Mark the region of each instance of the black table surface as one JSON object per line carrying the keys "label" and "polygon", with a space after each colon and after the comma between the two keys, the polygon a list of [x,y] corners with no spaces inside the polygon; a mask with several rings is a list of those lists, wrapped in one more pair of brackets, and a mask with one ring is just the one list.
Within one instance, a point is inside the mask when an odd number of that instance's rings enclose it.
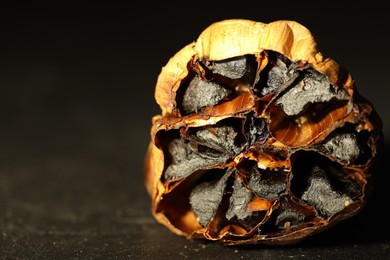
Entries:
{"label": "black table surface", "polygon": [[360,92],[372,102],[383,120],[385,138],[390,135],[388,109],[389,85],[387,80],[390,42],[385,26],[389,24],[381,4],[348,6],[302,3],[311,7],[313,13],[289,3],[280,2],[263,6],[209,6],[200,2],[184,7],[178,2],[153,7],[157,12],[152,15],[150,6],[141,3],[143,12],[129,4],[63,6],[59,7],[31,4],[5,6],[0,12],[0,259],[382,259],[390,259],[389,192],[388,158],[390,151],[390,144],[386,142],[379,169],[375,174],[375,191],[369,204],[357,215],[296,245],[286,246],[263,246],[227,247],[215,241],[191,240],[175,235],[153,218],[150,209],[151,202],[144,185],[144,157],[150,138],[151,117],[161,112],[154,100],[154,86],[161,68],[176,51],[193,40],[210,23],[227,18],[245,18],[266,22],[281,19],[297,20],[311,29],[327,49],[327,54],[349,69],[354,76]]}

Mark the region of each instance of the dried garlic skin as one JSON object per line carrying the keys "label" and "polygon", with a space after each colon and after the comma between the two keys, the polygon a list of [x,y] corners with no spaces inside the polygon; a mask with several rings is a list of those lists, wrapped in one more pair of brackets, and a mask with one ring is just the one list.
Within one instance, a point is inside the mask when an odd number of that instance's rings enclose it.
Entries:
{"label": "dried garlic skin", "polygon": [[195,42],[189,44],[177,52],[162,69],[155,87],[155,99],[161,109],[161,114],[152,117],[151,139],[145,159],[145,184],[151,199],[151,211],[156,220],[178,235],[191,239],[200,238],[219,241],[225,245],[254,244],[284,245],[298,242],[358,213],[366,205],[372,186],[372,175],[383,144],[382,122],[371,103],[359,94],[354,81],[348,71],[320,52],[315,39],[308,29],[295,21],[281,20],[267,24],[243,19],[232,19],[214,23],[204,30]]}

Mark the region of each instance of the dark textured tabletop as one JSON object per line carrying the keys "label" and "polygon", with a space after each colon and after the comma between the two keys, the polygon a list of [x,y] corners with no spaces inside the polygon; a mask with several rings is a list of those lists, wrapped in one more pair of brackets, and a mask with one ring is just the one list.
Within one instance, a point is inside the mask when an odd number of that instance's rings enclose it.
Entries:
{"label": "dark textured tabletop", "polygon": [[280,3],[252,6],[208,5],[196,2],[186,7],[177,2],[158,6],[141,5],[136,8],[129,4],[58,6],[32,5],[8,5],[0,8],[0,259],[382,259],[390,259],[390,226],[388,220],[389,183],[388,160],[390,145],[386,141],[384,152],[374,179],[376,187],[371,201],[361,213],[299,244],[285,247],[265,246],[225,247],[217,242],[190,240],[177,236],[155,221],[150,212],[150,200],[144,185],[144,157],[150,137],[151,117],[161,112],[154,100],[154,86],[161,68],[176,51],[196,38],[201,31],[212,22],[227,18],[247,18],[264,22],[282,19],[297,20],[311,29],[328,51],[328,55],[349,69],[356,81],[360,92],[372,102],[383,120],[385,138],[390,135],[388,72],[390,56],[388,51],[389,37],[385,29],[389,22],[380,4],[367,6],[359,3],[354,7],[324,3],[314,6],[308,2],[289,4]]}

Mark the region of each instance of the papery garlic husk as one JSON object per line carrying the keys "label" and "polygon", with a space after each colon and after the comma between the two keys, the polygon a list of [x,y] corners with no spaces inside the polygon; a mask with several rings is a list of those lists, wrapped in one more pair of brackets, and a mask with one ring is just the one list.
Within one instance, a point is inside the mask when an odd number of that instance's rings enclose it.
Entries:
{"label": "papery garlic husk", "polygon": [[366,204],[372,189],[372,175],[383,144],[382,122],[371,103],[359,94],[355,82],[349,72],[320,51],[316,39],[306,27],[294,21],[284,20],[267,23],[241,19],[232,19],[213,23],[202,32],[197,39],[177,52],[161,70],[155,88],[155,99],[161,109],[161,114],[152,117],[151,139],[145,160],[145,184],[151,199],[151,211],[156,220],[178,235],[191,239],[203,239],[220,241],[225,245],[252,244],[286,245],[298,242],[358,213]]}

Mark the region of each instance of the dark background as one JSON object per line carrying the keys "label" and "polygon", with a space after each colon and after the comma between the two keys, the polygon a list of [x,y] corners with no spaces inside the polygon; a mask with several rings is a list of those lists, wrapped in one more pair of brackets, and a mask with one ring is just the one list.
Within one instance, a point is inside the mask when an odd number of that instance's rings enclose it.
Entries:
{"label": "dark background", "polygon": [[348,69],[354,77],[360,92],[372,102],[383,120],[385,139],[390,135],[389,96],[389,21],[384,4],[371,1],[344,3],[340,1],[315,3],[310,1],[256,1],[252,2],[242,1],[192,1],[153,3],[132,1],[131,4],[79,4],[75,5],[3,4],[0,8],[0,256],[4,259],[226,259],[390,259],[390,228],[388,220],[389,182],[388,169],[389,143],[385,142],[385,152],[376,176],[376,188],[372,202],[358,215],[300,244],[286,247],[224,247],[216,242],[190,241],[173,234],[154,220],[150,213],[150,201],[143,183],[143,162],[150,136],[151,117],[161,112],[154,101],[154,87],[161,68],[175,52],[197,38],[200,32],[213,22],[229,18],[245,18],[267,23],[281,19],[290,19],[301,23],[311,30],[325,50],[324,54]]}

